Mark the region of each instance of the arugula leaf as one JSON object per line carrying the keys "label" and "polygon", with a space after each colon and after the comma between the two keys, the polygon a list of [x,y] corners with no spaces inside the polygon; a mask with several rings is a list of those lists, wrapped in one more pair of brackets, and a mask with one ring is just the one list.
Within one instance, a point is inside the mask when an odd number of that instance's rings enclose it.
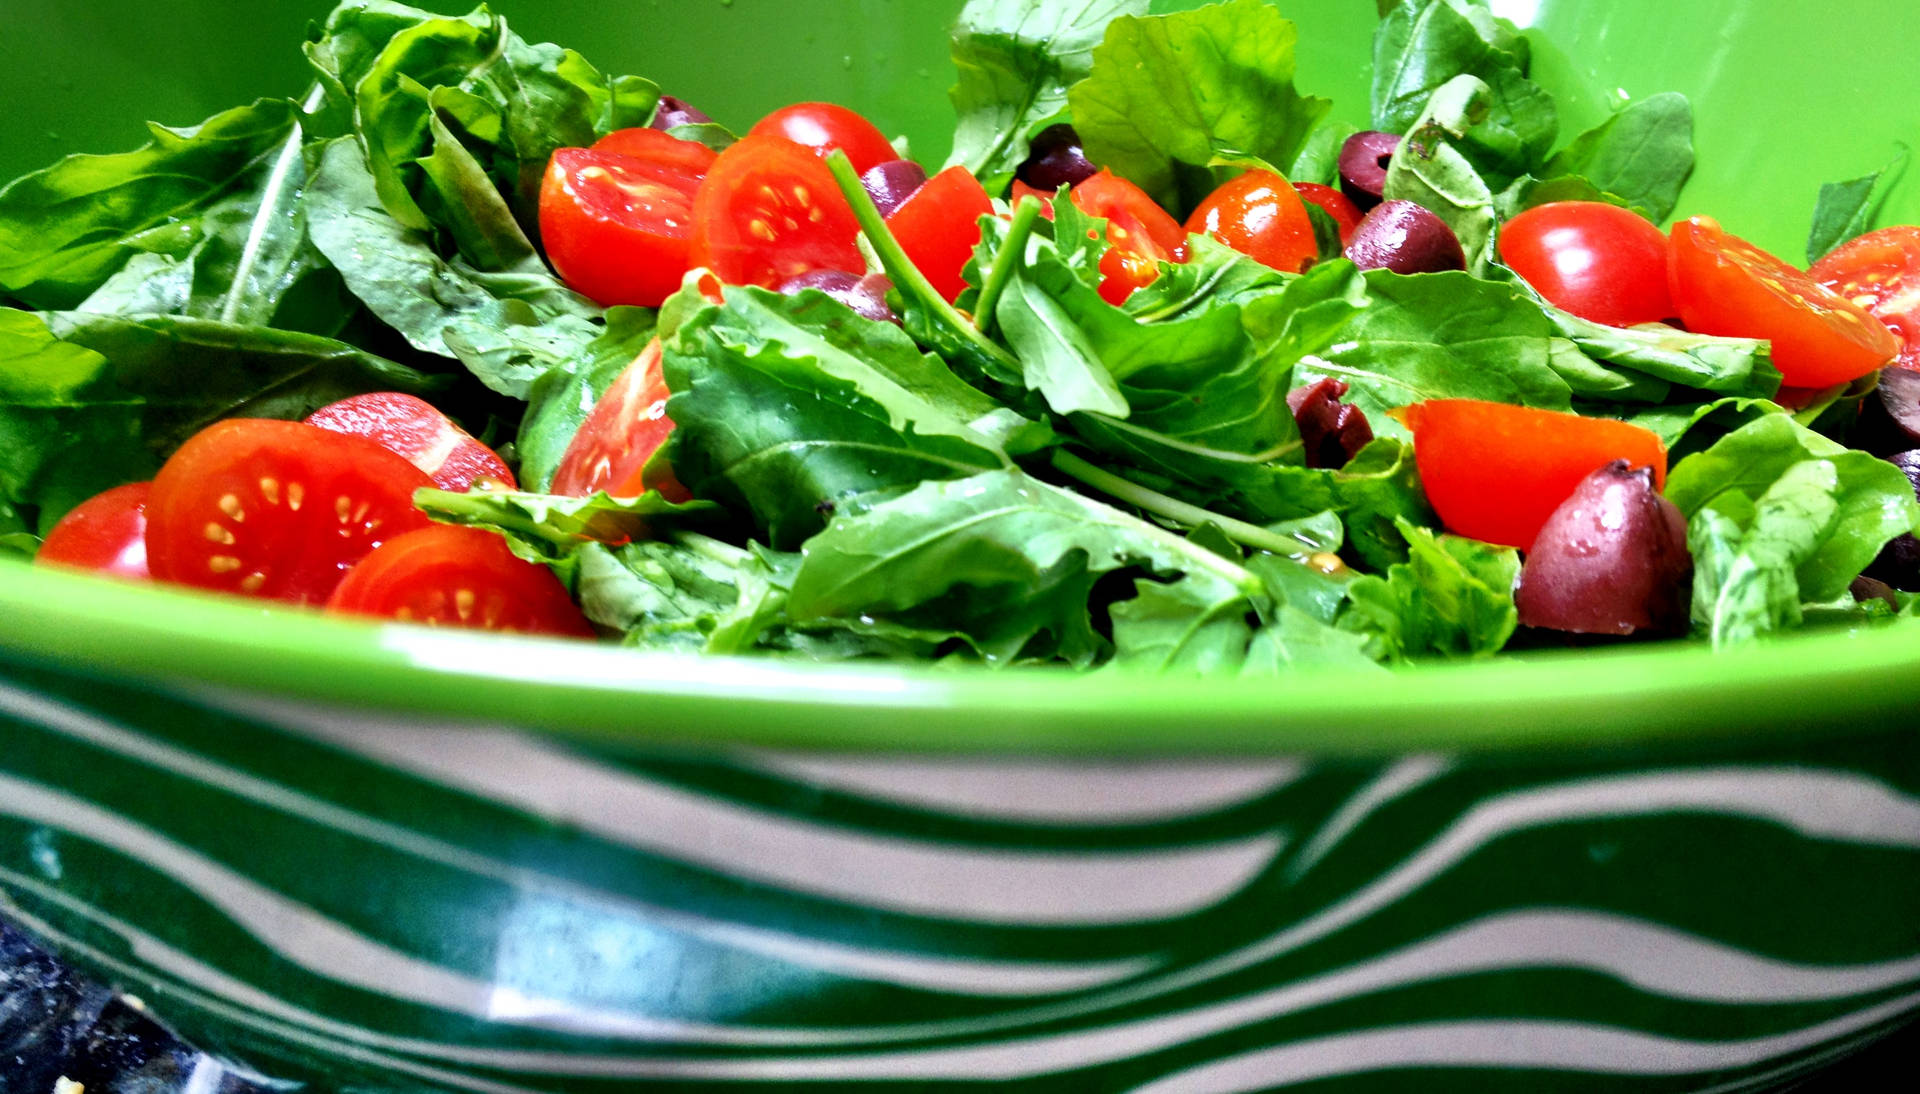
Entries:
{"label": "arugula leaf", "polygon": [[[1413,200],[1441,218],[1456,235],[1464,252],[1468,272],[1483,277],[1493,263],[1494,229],[1498,219],[1494,189],[1456,145],[1488,116],[1491,91],[1484,82],[1470,75],[1461,75],[1434,91],[1427,107],[1402,140],[1390,162],[1383,193],[1385,200]],[[1436,6],[1445,0],[1431,0]]]}
{"label": "arugula leaf", "polygon": [[1300,95],[1294,86],[1296,27],[1263,0],[1229,0],[1190,11],[1156,16],[1126,16],[1112,20],[1094,53],[1091,73],[1067,92],[1073,117],[1089,158],[1139,185],[1170,211],[1183,215],[1223,180],[1213,168],[1225,160],[1236,170],[1261,162],[1283,168],[1291,165],[1330,106],[1326,100]]}
{"label": "arugula leaf", "polygon": [[968,0],[952,31],[952,56],[960,77],[950,94],[959,119],[949,165],[965,164],[991,193],[1004,193],[1020,163],[1029,155],[1029,140],[1046,126],[1067,120],[1067,90],[1091,71],[1091,52],[1112,19],[1146,14],[1146,0],[1088,0],[1070,5],[1042,0]]}
{"label": "arugula leaf", "polygon": [[718,507],[708,501],[671,502],[652,490],[635,498],[616,498],[602,492],[586,497],[560,496],[527,491],[485,490],[463,492],[423,489],[415,493],[415,504],[434,520],[457,525],[486,528],[501,533],[517,556],[532,562],[560,564],[589,543],[616,543],[648,537],[660,529],[682,527],[714,512]]}
{"label": "arugula leaf", "polygon": [[1239,672],[1245,663],[1254,628],[1249,621],[1249,601],[1239,590],[1207,577],[1190,576],[1168,583],[1142,578],[1134,582],[1135,596],[1110,607],[1114,650],[1112,665],[1155,672],[1180,672],[1204,675]]}
{"label": "arugula leaf", "polygon": [[1820,190],[1807,245],[1807,257],[1810,266],[1843,243],[1873,228],[1879,212],[1892,188],[1904,173],[1909,155],[1908,148],[1901,146],[1892,160],[1880,170],[1852,180],[1823,184]]}
{"label": "arugula leaf", "polygon": [[1188,236],[1188,258],[1184,263],[1163,263],[1158,278],[1133,292],[1122,306],[1124,311],[1144,322],[1157,323],[1191,316],[1213,307],[1238,305],[1252,298],[1285,289],[1290,277],[1206,235]]}
{"label": "arugula leaf", "polygon": [[1597,190],[1615,196],[1656,223],[1669,218],[1694,164],[1691,104],[1683,94],[1668,92],[1649,96],[1629,104],[1600,125],[1580,135],[1548,161],[1540,173],[1547,180],[1570,175],[1582,179]]}
{"label": "arugula leaf", "polygon": [[[1622,392],[1611,397],[1621,401],[1659,402],[1667,397],[1665,386],[1633,388],[1634,378],[1656,380],[1696,391],[1738,397],[1772,397],[1780,387],[1780,374],[1772,364],[1767,341],[1697,334],[1659,323],[1623,328],[1594,323],[1553,306],[1516,275],[1505,280],[1538,304],[1557,331],[1593,361],[1607,365],[1622,379]],[[1608,397],[1591,389],[1578,392],[1588,397]]]}
{"label": "arugula leaf", "polygon": [[0,188],[0,288],[27,304],[43,308],[68,308],[79,304],[133,256],[147,253],[183,260],[215,235],[230,234],[232,221],[251,219],[247,196],[257,191],[290,136],[297,133],[297,108],[285,100],[265,99],[218,114],[191,128],[149,127],[153,140],[137,151],[113,155],[75,155]]}
{"label": "arugula leaf", "polygon": [[[1078,319],[1107,304],[1071,271],[1056,263],[1014,273],[991,314],[1021,364],[1026,385],[1041,394],[1055,414],[1094,412],[1124,419],[1130,411],[1126,400]],[[1046,280],[1046,287],[1035,284],[1036,279]]]}
{"label": "arugula leaf", "polygon": [[1399,661],[1431,654],[1449,657],[1479,657],[1500,651],[1519,624],[1511,593],[1520,568],[1518,552],[1458,536],[1438,535],[1403,522],[1399,529],[1409,545],[1409,561],[1390,568],[1385,577],[1369,575],[1355,579],[1348,588],[1352,607],[1340,618],[1339,627],[1368,637],[1373,651],[1384,660]]}

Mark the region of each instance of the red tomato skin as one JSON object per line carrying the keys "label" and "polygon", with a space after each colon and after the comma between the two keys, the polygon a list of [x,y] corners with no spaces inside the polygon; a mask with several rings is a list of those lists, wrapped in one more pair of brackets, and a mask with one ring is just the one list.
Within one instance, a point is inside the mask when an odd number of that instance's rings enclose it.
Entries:
{"label": "red tomato skin", "polygon": [[380,392],[356,396],[325,406],[305,419],[307,423],[340,433],[365,437],[402,456],[431,478],[433,485],[444,490],[460,492],[469,491],[478,480],[490,480],[511,488],[517,487],[515,477],[499,456],[430,404],[414,396],[395,392]]}
{"label": "red tomato skin", "polygon": [[635,497],[653,488],[671,501],[686,502],[692,496],[678,481],[664,458],[654,458],[675,427],[665,410],[670,393],[664,380],[662,346],[656,337],[621,373],[593,407],[559,462],[549,489],[555,495],[585,497],[603,491],[617,497]]}
{"label": "red tomato skin", "polygon": [[1053,202],[1056,195],[1052,192],[1039,190],[1016,178],[1012,183],[1009,200],[1015,209],[1024,198],[1031,197],[1041,203],[1041,216],[1048,220],[1054,219]]}
{"label": "red tomato skin", "polygon": [[654,168],[663,175],[677,174],[704,177],[717,156],[715,151],[700,142],[673,137],[664,131],[646,127],[633,127],[610,132],[589,147],[592,151],[630,156]]}
{"label": "red tomato skin", "polygon": [[328,599],[325,607],[332,612],[437,626],[579,638],[595,637],[594,630],[550,569],[516,557],[498,534],[478,529],[435,524],[392,538],[374,550],[350,570]]}
{"label": "red tomato skin", "polygon": [[781,137],[810,149],[822,157],[834,149],[845,151],[856,172],[861,173],[884,162],[900,157],[882,132],[868,120],[856,112],[836,104],[823,102],[802,102],[783,107],[765,116],[751,127],[748,135],[769,135]]}
{"label": "red tomato skin", "polygon": [[1542,204],[1519,214],[1501,228],[1497,247],[1503,262],[1555,306],[1592,322],[1621,327],[1670,319],[1677,314],[1668,285],[1668,239],[1656,226],[1634,212],[1607,203],[1571,201]]}
{"label": "red tomato skin", "polygon": [[981,237],[979,219],[993,212],[991,200],[982,186],[966,167],[957,165],[941,171],[914,193],[886,220],[889,228],[915,265],[950,303],[966,288],[963,271]]}
{"label": "red tomato skin", "polygon": [[538,205],[539,228],[549,262],[567,285],[603,305],[625,304],[656,307],[677,289],[687,269],[693,197],[702,177],[689,171],[614,152],[564,148],[554,152],[543,179]]}
{"label": "red tomato skin", "polygon": [[1321,184],[1295,182],[1293,186],[1301,200],[1318,206],[1329,214],[1335,221],[1338,227],[1340,240],[1344,244],[1349,242],[1364,216],[1361,210],[1337,188]]}
{"label": "red tomato skin", "polygon": [[1311,220],[1299,195],[1285,178],[1271,171],[1250,170],[1225,183],[1201,201],[1185,223],[1187,232],[1209,236],[1281,272],[1298,273],[1319,256]]}
{"label": "red tomato skin", "polygon": [[47,534],[33,560],[36,564],[78,569],[121,578],[150,579],[146,545],[147,509],[151,488],[149,481],[118,486],[91,497],[64,515]]}
{"label": "red tomato skin", "polygon": [[231,419],[213,424],[187,440],[155,476],[148,506],[147,552],[154,578],[207,589],[309,604],[325,601],[348,568],[383,541],[429,523],[411,501],[416,490],[431,486],[431,480],[407,460],[372,441],[297,422],[257,419]]}
{"label": "red tomato skin", "polygon": [[694,196],[690,264],[708,269],[727,284],[774,287],[795,276],[819,269],[862,271],[866,264],[857,244],[858,224],[825,164],[808,149],[782,137],[764,134],[745,137],[721,154]]}
{"label": "red tomato skin", "polygon": [[1430,503],[1449,531],[1493,543],[1527,550],[1548,518],[1590,472],[1622,457],[1633,467],[1652,467],[1657,489],[1664,485],[1667,461],[1665,448],[1656,433],[1624,422],[1476,400],[1433,400],[1404,408],[1397,415],[1413,433],[1416,464]]}
{"label": "red tomato skin", "polygon": [[1887,365],[1901,350],[1900,342],[1882,322],[1797,269],[1725,231],[1710,218],[1696,217],[1673,225],[1670,241],[1669,276],[1673,299],[1686,328],[1699,333],[1770,340],[1772,360],[1787,387],[1822,388],[1852,380]]}
{"label": "red tomato skin", "polygon": [[1920,372],[1920,226],[1902,225],[1873,231],[1841,245],[1812,266],[1809,276],[1879,319],[1900,339],[1903,347],[1893,363],[1899,367]]}
{"label": "red tomato skin", "polygon": [[1157,279],[1160,261],[1185,262],[1187,231],[1140,188],[1104,169],[1068,190],[1074,205],[1087,215],[1106,219],[1109,248],[1099,264],[1104,277],[1098,292],[1109,303],[1118,306],[1137,289]]}

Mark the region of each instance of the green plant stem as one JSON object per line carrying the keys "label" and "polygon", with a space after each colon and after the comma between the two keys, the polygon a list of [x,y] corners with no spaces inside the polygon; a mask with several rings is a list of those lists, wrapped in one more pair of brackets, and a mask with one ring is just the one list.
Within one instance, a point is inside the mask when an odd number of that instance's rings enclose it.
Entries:
{"label": "green plant stem", "polygon": [[1072,453],[1056,448],[1051,457],[1054,469],[1088,486],[1156,515],[1191,526],[1213,524],[1234,541],[1247,546],[1298,559],[1316,554],[1319,549],[1303,541],[1182,501],[1140,485],[1103,469]]}
{"label": "green plant stem", "polygon": [[1020,201],[1014,212],[1005,242],[992,269],[988,272],[975,303],[975,324],[983,334],[990,334],[997,300],[1015,272],[1023,262],[1026,245],[1042,212],[1043,202],[1028,196]]}

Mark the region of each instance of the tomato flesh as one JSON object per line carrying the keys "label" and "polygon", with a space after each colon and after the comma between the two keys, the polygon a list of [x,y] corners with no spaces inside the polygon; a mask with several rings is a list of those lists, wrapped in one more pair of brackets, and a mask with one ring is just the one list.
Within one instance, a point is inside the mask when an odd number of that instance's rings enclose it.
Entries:
{"label": "tomato flesh", "polygon": [[117,577],[143,579],[150,577],[146,546],[147,512],[151,483],[139,482],[116,487],[89,498],[63,516],[47,534],[34,558],[36,564],[86,570]]}
{"label": "tomato flesh", "polygon": [[1704,334],[1769,339],[1772,359],[1787,386],[1818,389],[1850,381],[1889,364],[1902,347],[1890,329],[1860,307],[1787,263],[1728,233],[1708,217],[1696,217],[1674,225],[1670,239],[1669,287],[1681,318],[1689,329]]}
{"label": "tomato flesh", "polygon": [[660,175],[688,175],[703,178],[718,155],[715,151],[700,142],[673,137],[664,131],[647,127],[635,127],[612,131],[589,147],[595,152],[625,155],[639,160]]}
{"label": "tomato flesh", "polygon": [[479,529],[433,524],[395,537],[371,552],[346,575],[325,604],[330,611],[435,626],[587,638],[595,633],[564,587],[546,567],[517,558],[499,535]]}
{"label": "tomato flesh", "polygon": [[1920,372],[1920,226],[1904,225],[1881,229],[1849,241],[1814,264],[1809,275],[1833,292],[1857,305],[1886,325],[1902,344],[1894,365]]}
{"label": "tomato flesh", "polygon": [[784,107],[765,116],[751,127],[748,135],[768,135],[782,138],[810,149],[822,157],[836,149],[846,153],[857,173],[863,173],[879,164],[899,158],[897,152],[879,129],[857,112],[835,104],[823,102],[801,102]]}
{"label": "tomato flesh", "polygon": [[1630,210],[1599,202],[1568,201],[1544,204],[1520,213],[1501,228],[1497,247],[1503,262],[1556,307],[1593,322],[1620,327],[1666,320],[1677,315],[1668,283],[1668,239],[1655,225]]}
{"label": "tomato flesh", "polygon": [[588,414],[560,461],[549,489],[556,495],[585,497],[604,491],[615,497],[635,497],[651,489],[676,502],[688,501],[692,495],[677,481],[664,457],[654,458],[675,427],[665,410],[669,392],[663,376],[661,342],[656,338],[620,373]]}
{"label": "tomato flesh", "polygon": [[401,456],[428,475],[437,488],[457,492],[470,490],[477,481],[489,480],[511,488],[517,485],[512,472],[492,449],[478,441],[431,404],[405,393],[383,392],[350,397],[322,408],[305,419],[308,423],[335,432],[365,437]]}
{"label": "tomato flesh", "polygon": [[1667,462],[1665,447],[1655,433],[1625,422],[1476,400],[1434,400],[1406,407],[1397,415],[1413,433],[1416,463],[1430,503],[1448,529],[1464,536],[1527,550],[1545,522],[1588,474],[1616,459],[1626,459],[1632,467],[1652,467],[1657,488],[1664,484]]}
{"label": "tomato flesh", "polygon": [[433,485],[427,475],[400,456],[365,438],[333,432],[303,423],[255,419],[233,419],[213,424],[192,437],[167,461],[154,480],[148,507],[147,552],[154,578],[207,589],[303,603],[326,601],[347,570],[382,542],[429,522],[411,503],[415,490]]}
{"label": "tomato flesh", "polygon": [[[657,306],[677,289],[687,269],[694,196],[703,174],[687,164],[711,161],[712,153],[701,146],[650,130],[658,140],[699,149],[696,153],[677,148],[660,151],[654,158],[597,149],[562,148],[554,153],[543,180],[538,206],[539,227],[548,258],[561,278],[571,287],[603,305]],[[629,140],[623,148],[642,143]]]}
{"label": "tomato flesh", "polygon": [[1319,250],[1313,227],[1299,194],[1285,178],[1271,171],[1249,170],[1219,187],[1197,206],[1184,226],[1189,233],[1207,235],[1281,272],[1298,273],[1318,257]]}
{"label": "tomato flesh", "polygon": [[694,196],[691,264],[709,269],[726,284],[774,287],[796,276],[821,268],[858,272],[866,267],[857,243],[858,224],[825,164],[806,148],[780,136],[750,135],[723,151]]}
{"label": "tomato flesh", "polygon": [[1110,245],[1100,264],[1103,279],[1098,292],[1108,303],[1119,305],[1136,290],[1158,278],[1160,262],[1185,262],[1187,231],[1140,188],[1104,169],[1070,189],[1071,200],[1084,214],[1108,220],[1107,240]]}
{"label": "tomato flesh", "polygon": [[887,220],[888,226],[913,263],[950,303],[966,288],[963,272],[981,238],[979,219],[993,212],[991,200],[982,186],[965,166],[956,166],[942,170],[909,197]]}

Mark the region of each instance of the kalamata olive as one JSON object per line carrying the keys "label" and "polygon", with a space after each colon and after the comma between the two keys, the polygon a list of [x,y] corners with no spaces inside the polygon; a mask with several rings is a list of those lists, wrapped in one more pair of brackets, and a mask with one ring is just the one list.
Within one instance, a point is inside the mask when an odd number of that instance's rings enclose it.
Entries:
{"label": "kalamata olive", "polygon": [[1920,373],[1896,367],[1882,369],[1875,393],[1862,401],[1860,419],[1851,439],[1854,446],[1883,457],[1920,447]]}
{"label": "kalamata olive", "polygon": [[684,125],[711,124],[713,120],[710,116],[679,98],[669,95],[661,95],[654,116],[650,124],[653,129],[668,130]]}
{"label": "kalamata olive", "polygon": [[[1904,591],[1920,591],[1920,542],[1912,533],[1903,533],[1885,546],[1875,560],[1865,571],[1865,575]],[[1894,454],[1887,459],[1903,472],[1915,490],[1916,498],[1920,498],[1920,448]],[[1899,370],[1889,369],[1889,374]]]}
{"label": "kalamata olive", "polygon": [[780,285],[777,291],[790,295],[809,289],[816,289],[845,304],[858,315],[876,321],[899,322],[886,301],[886,294],[892,287],[889,279],[877,274],[862,276],[840,270],[815,270],[792,277]]}
{"label": "kalamata olive", "polygon": [[1375,436],[1361,408],[1339,402],[1349,388],[1345,382],[1326,376],[1312,385],[1289,392],[1287,402],[1294,416],[1304,447],[1305,465],[1310,468],[1342,468]]}
{"label": "kalamata olive", "polygon": [[1676,507],[1655,491],[1650,468],[1631,469],[1626,460],[1616,460],[1591,473],[1545,522],[1527,555],[1515,594],[1520,621],[1530,627],[1589,634],[1683,633],[1688,625],[1692,562],[1686,543],[1686,522]]}
{"label": "kalamata olive", "polygon": [[1343,193],[1362,210],[1370,209],[1382,201],[1389,164],[1402,138],[1398,135],[1379,131],[1363,131],[1347,139],[1337,159]]}
{"label": "kalamata olive", "polygon": [[1345,249],[1345,256],[1363,269],[1384,268],[1400,274],[1410,274],[1465,269],[1465,256],[1458,239],[1444,221],[1417,203],[1394,199],[1379,205],[1363,218]]}
{"label": "kalamata olive", "polygon": [[869,169],[861,175],[861,182],[883,217],[891,216],[910,196],[926,183],[928,176],[919,164],[910,160],[896,159],[881,163]]}
{"label": "kalamata olive", "polygon": [[1017,178],[1039,191],[1050,193],[1064,186],[1077,184],[1097,173],[1098,169],[1085,155],[1079,136],[1071,124],[1059,123],[1042,130],[1030,143],[1030,155],[1017,170]]}

